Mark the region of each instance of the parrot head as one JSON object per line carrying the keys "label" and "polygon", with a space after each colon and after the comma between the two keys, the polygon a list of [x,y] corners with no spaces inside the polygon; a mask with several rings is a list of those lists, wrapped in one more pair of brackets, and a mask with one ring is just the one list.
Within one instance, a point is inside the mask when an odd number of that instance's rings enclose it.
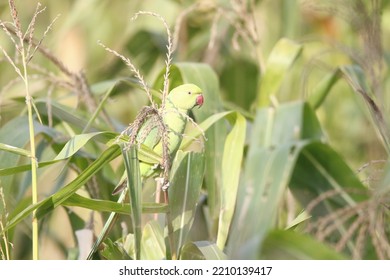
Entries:
{"label": "parrot head", "polygon": [[189,110],[196,106],[200,106],[199,107],[203,104],[204,100],[203,93],[202,95],[202,90],[197,86],[193,84],[184,84],[182,85],[177,87],[171,90],[168,96],[168,102],[172,104],[175,107],[179,109],[185,110]]}

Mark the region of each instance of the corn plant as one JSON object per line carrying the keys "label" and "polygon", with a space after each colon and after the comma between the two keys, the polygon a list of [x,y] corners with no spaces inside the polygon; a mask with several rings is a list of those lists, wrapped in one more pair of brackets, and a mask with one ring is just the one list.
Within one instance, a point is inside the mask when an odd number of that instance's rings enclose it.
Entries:
{"label": "corn plant", "polygon": [[[389,234],[387,228],[389,172],[386,158],[389,150],[387,47],[381,40],[390,32],[381,22],[387,20],[390,7],[383,1],[315,1],[277,1],[272,5],[265,1],[133,1],[92,4],[82,1],[54,6],[37,4],[28,22],[28,9],[10,0],[7,6],[0,6],[1,29],[0,86],[0,254],[3,259],[289,259],[388,259],[390,255]],[[194,83],[203,90],[204,105],[189,115],[179,150],[171,159],[166,148],[159,154],[136,141],[140,128],[150,117],[159,129],[164,147],[168,140],[162,114],[169,90],[186,83]],[[139,162],[157,166],[160,178],[141,180]],[[113,189],[123,184],[128,188],[118,197],[112,194]],[[79,46],[76,53],[66,52],[75,45]]]}

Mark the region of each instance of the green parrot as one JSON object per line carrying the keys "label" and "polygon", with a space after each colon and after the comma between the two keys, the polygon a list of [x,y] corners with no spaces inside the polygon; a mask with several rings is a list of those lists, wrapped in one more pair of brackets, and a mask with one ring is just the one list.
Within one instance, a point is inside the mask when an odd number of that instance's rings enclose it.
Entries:
{"label": "green parrot", "polygon": [[[168,146],[171,160],[173,158],[180,146],[187,121],[187,115],[189,111],[196,106],[201,107],[204,101],[202,90],[197,86],[193,84],[185,84],[172,89],[168,94],[163,113],[163,120],[168,129]],[[161,138],[157,126],[153,125],[153,118],[149,118],[142,126],[137,135],[137,141],[140,142],[150,148],[158,154],[162,154],[162,150],[163,150]],[[99,236],[92,247],[87,259],[91,259],[94,252],[96,251],[114,223],[118,214],[112,212]],[[153,165],[144,162],[140,162],[140,169],[141,179],[146,178],[153,175],[154,172]],[[121,181],[112,193],[115,194],[121,193],[118,203],[124,201],[126,192],[122,191],[126,185],[123,183],[127,180],[125,174]]]}
{"label": "green parrot", "polygon": [[[163,120],[168,129],[168,146],[171,160],[173,158],[181,144],[182,138],[187,121],[187,115],[189,111],[196,106],[201,107],[204,101],[202,90],[197,86],[193,84],[184,84],[171,90],[167,97],[165,108],[163,115]],[[161,136],[156,125],[152,124],[153,120],[151,117],[143,125],[139,131],[137,137],[137,141],[140,142],[158,154],[162,154],[163,150]],[[152,176],[154,172],[153,166],[147,163],[140,162],[140,172],[142,179]],[[112,193],[115,195],[121,192],[125,186],[125,184],[119,184]]]}

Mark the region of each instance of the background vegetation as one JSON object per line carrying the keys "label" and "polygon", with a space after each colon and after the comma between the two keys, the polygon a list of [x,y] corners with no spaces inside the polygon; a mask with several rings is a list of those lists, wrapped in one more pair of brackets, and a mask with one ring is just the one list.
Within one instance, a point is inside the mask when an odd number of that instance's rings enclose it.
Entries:
{"label": "background vegetation", "polygon": [[[390,258],[388,193],[390,171],[386,164],[390,148],[389,109],[389,54],[390,12],[389,1],[369,0],[290,1],[243,0],[67,1],[3,1],[0,5],[0,215],[1,258],[6,259],[84,259],[88,256],[97,259],[171,259],[386,259]],[[151,90],[155,102],[160,103],[166,65],[170,66],[170,87],[190,81],[204,89],[205,105],[191,114],[198,125],[188,124],[181,150],[174,159],[170,174],[169,205],[158,199],[154,180],[147,181],[142,188],[132,175],[131,200],[119,203],[111,193],[125,171],[136,175],[135,149],[120,149],[129,141],[122,133],[150,101],[140,80],[141,75]],[[95,254],[89,252],[94,241],[102,232],[111,212],[122,213]],[[151,162],[161,162],[161,157],[141,148],[138,155]],[[130,19],[139,11],[157,12],[161,15],[138,15],[137,19]],[[168,37],[163,18],[173,33]],[[122,60],[128,58],[134,70]],[[175,49],[171,62],[168,52]],[[125,57],[112,54],[116,50]]]}

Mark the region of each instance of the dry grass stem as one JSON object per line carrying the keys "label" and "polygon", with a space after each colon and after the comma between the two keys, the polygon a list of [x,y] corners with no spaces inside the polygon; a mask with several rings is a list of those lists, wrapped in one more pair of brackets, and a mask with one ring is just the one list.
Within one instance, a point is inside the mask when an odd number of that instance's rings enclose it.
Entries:
{"label": "dry grass stem", "polygon": [[[8,52],[3,48],[1,44],[0,45],[0,49],[3,53],[6,59],[14,69],[17,74],[24,80],[23,74],[21,72],[19,68],[15,63],[13,59],[9,56]],[[5,33],[10,39],[18,52],[21,53],[22,51],[18,43],[17,43],[4,22],[0,20],[0,25],[2,29]],[[15,30],[15,34],[18,34],[17,30],[16,32]]]}
{"label": "dry grass stem", "polygon": [[[233,48],[240,51],[239,39],[242,39],[250,45],[255,47],[258,45],[259,39],[254,12],[255,1],[239,1],[235,0],[230,2],[230,8],[207,1],[200,1],[184,10],[178,17],[175,24],[174,39],[173,47],[175,48],[178,44],[180,31],[186,18],[192,13],[198,13],[202,15],[209,14],[213,14],[211,23],[209,43],[205,55],[204,60],[213,65],[213,62],[220,47],[226,40],[224,34],[227,34],[228,29],[226,24],[223,25],[223,30],[218,30],[218,23],[223,19],[227,19],[228,25],[234,27],[234,33],[231,40]],[[256,51],[253,51],[253,55],[257,55]],[[258,62],[262,63],[260,57]]]}
{"label": "dry grass stem", "polygon": [[10,0],[9,3],[11,14],[11,16],[13,20],[13,24],[15,27],[17,34],[18,39],[23,37],[21,29],[22,30],[19,18],[17,9],[14,1]]}
{"label": "dry grass stem", "polygon": [[359,215],[347,230],[342,236],[335,246],[335,249],[340,252],[341,251],[346,247],[347,242],[351,239],[352,239],[353,235],[362,225],[365,221],[365,217],[361,215]]}
{"label": "dry grass stem", "polygon": [[[15,47],[15,48],[19,54],[22,52],[21,47],[16,41],[14,37],[11,33],[11,32],[15,34],[17,37],[17,31],[18,30],[14,31],[15,28],[12,23],[6,22],[2,22],[4,21],[0,20],[0,25],[5,33],[9,38]],[[8,24],[12,26],[14,27],[12,29],[7,27]]]}
{"label": "dry grass stem", "polygon": [[197,8],[198,4],[199,3],[195,4],[194,4],[182,11],[177,18],[175,23],[173,37],[173,50],[175,50],[177,49],[180,36],[179,37],[181,29],[181,28],[186,17]]}
{"label": "dry grass stem", "polygon": [[[23,79],[28,118],[29,140],[31,159],[31,190],[32,204],[36,204],[38,200],[38,181],[37,176],[38,160],[36,156],[35,136],[33,111],[35,111],[36,115],[41,122],[39,113],[34,103],[32,94],[30,90],[29,82],[28,65],[38,47],[49,31],[54,21],[48,26],[41,40],[31,52],[33,45],[33,36],[38,15],[43,12],[46,8],[40,9],[41,5],[38,4],[27,29],[27,30],[23,36],[22,27],[19,18],[17,9],[14,0],[9,0],[10,13],[13,21],[8,28],[4,22],[0,20],[0,25],[2,29],[12,42],[16,50],[20,57],[20,62],[17,61],[17,56],[14,61],[10,57],[5,49],[1,46],[0,47],[5,57],[12,66],[19,77]],[[32,255],[34,260],[39,259],[39,248],[38,244],[39,240],[38,220],[35,216],[36,209],[32,214]],[[19,44],[14,38],[15,34],[19,42]]]}
{"label": "dry grass stem", "polygon": [[151,104],[151,106],[155,108],[156,106],[152,98],[152,96],[150,92],[148,84],[146,82],[140,72],[131,61],[131,60],[123,55],[112,49],[106,46],[100,41],[98,41],[98,44],[104,48],[108,52],[113,54],[121,59],[130,69],[135,75],[136,77],[139,81],[141,85],[148,97]]}
{"label": "dry grass stem", "polygon": [[380,259],[386,259],[390,258],[390,246],[389,241],[384,231],[385,227],[384,218],[384,212],[379,210],[381,209],[379,207],[378,211],[371,211],[370,214],[370,219],[369,232],[372,239],[372,242],[377,253]]}
{"label": "dry grass stem", "polygon": [[389,161],[382,159],[384,160],[372,160],[364,164],[360,167],[358,168],[356,172],[359,173],[371,166],[373,165],[380,164],[384,164],[388,162]]}
{"label": "dry grass stem", "polygon": [[[29,38],[29,48],[27,54],[27,62],[30,62],[36,52],[40,47],[42,43],[42,42],[52,28],[52,27],[54,24],[58,19],[60,15],[57,15],[51,22],[47,27],[43,34],[43,35],[39,41],[38,42],[33,44],[32,42],[33,42],[32,32],[29,34],[31,34],[31,38]],[[35,46],[32,52],[30,54],[30,48],[33,46]]]}
{"label": "dry grass stem", "polygon": [[[390,242],[385,231],[387,221],[389,217],[385,206],[388,199],[385,195],[380,197],[374,195],[369,191],[359,191],[347,188],[344,192],[349,193],[361,194],[366,193],[369,198],[356,204],[357,205],[351,205],[336,209],[329,213],[307,224],[306,232],[311,232],[318,240],[329,242],[336,250],[340,252],[348,248],[354,259],[359,259],[364,258],[363,252],[367,246],[367,242],[370,241],[379,259],[385,259],[390,258]],[[332,190],[322,194],[308,205],[307,210],[310,213],[321,203],[336,196],[342,196],[342,190]],[[371,237],[368,240],[367,234]]]}
{"label": "dry grass stem", "polygon": [[219,7],[216,11],[215,16],[213,17],[210,34],[210,38],[209,42],[208,47],[207,47],[209,51],[213,49],[215,47],[218,36],[218,24],[222,15],[222,11]]}
{"label": "dry grass stem", "polygon": [[342,228],[344,223],[345,223],[351,218],[359,214],[357,213],[369,204],[367,203],[362,203],[355,207],[345,207],[337,210],[323,217],[318,219],[318,222],[314,223],[312,227],[316,229],[317,234],[316,235],[318,239],[322,241],[326,238],[332,233],[338,229]]}
{"label": "dry grass stem", "polygon": [[[27,41],[28,45],[27,49],[27,53],[26,57],[30,57],[30,53],[34,36],[35,26],[36,20],[39,14],[45,11],[46,7],[40,9],[41,5],[42,4],[38,3],[35,11],[28,27],[23,37],[22,39],[21,37],[21,43],[22,45],[24,41]],[[28,38],[28,39],[25,38],[29,37]],[[30,60],[29,58],[28,61]]]}
{"label": "dry grass stem", "polygon": [[349,56],[353,62],[361,68],[366,79],[362,81],[359,79],[351,79],[348,75],[344,75],[353,90],[362,97],[367,107],[370,111],[373,121],[383,141],[387,152],[390,153],[390,132],[388,120],[386,117],[388,115],[384,93],[383,82],[385,77],[384,60],[381,26],[382,18],[381,12],[383,4],[381,0],[372,0],[368,1],[358,0],[353,1],[345,0],[320,1],[316,0],[307,0],[302,3],[307,8],[314,11],[325,12],[333,16],[337,16],[344,20],[352,26],[355,32],[361,38],[361,44],[359,48],[353,48],[345,46],[341,47],[341,51]]}
{"label": "dry grass stem", "polygon": [[358,232],[356,239],[355,246],[352,256],[353,259],[361,259],[363,258],[362,253],[364,251],[367,237],[368,223],[366,222],[362,224]]}
{"label": "dry grass stem", "polygon": [[163,111],[164,110],[168,93],[169,93],[169,81],[170,69],[172,61],[172,57],[174,50],[174,46],[172,37],[170,29],[165,19],[160,15],[156,13],[144,11],[139,11],[133,16],[131,20],[135,20],[137,19],[139,15],[149,15],[155,17],[160,20],[163,24],[167,33],[168,44],[167,44],[166,48],[167,48],[165,64],[164,83],[162,93],[162,103],[161,107]]}
{"label": "dry grass stem", "polygon": [[307,211],[310,212],[322,202],[332,197],[344,194],[370,194],[370,190],[364,190],[352,188],[344,188],[342,189],[335,189],[324,192],[316,198],[311,201],[306,208]]}

